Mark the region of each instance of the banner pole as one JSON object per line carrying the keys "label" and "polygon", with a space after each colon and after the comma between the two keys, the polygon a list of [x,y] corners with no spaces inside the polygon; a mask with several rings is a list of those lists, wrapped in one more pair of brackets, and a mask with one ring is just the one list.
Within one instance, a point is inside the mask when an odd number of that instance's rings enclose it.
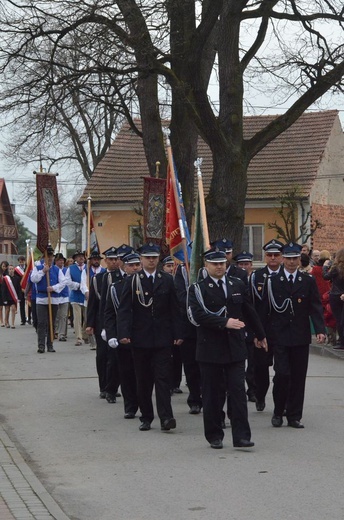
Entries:
{"label": "banner pole", "polygon": [[210,247],[208,227],[207,220],[205,203],[204,196],[203,181],[202,176],[201,167],[203,160],[202,158],[198,158],[194,164],[197,168],[198,188],[198,193],[200,206],[200,210],[203,232],[203,243],[204,251],[207,251]]}
{"label": "banner pole", "polygon": [[[52,344],[54,340],[53,320],[52,311],[51,293],[47,291],[48,297],[48,304],[49,322],[49,326],[50,338]],[[46,273],[47,287],[50,286],[50,269],[47,248],[45,251],[45,264],[48,265],[49,269]]]}

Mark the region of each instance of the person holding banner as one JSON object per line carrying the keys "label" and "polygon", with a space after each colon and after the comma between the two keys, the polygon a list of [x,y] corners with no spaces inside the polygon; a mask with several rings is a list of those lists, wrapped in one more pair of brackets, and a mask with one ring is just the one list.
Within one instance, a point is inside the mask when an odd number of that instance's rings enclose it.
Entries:
{"label": "person holding banner", "polygon": [[[36,262],[31,275],[31,281],[36,284],[37,288],[36,302],[37,322],[38,353],[44,353],[47,345],[47,352],[55,352],[53,345],[53,324],[55,323],[59,302],[59,294],[66,285],[66,280],[64,275],[62,269],[53,264],[54,256],[54,252],[52,248],[48,246],[45,255],[41,261]],[[49,310],[49,298],[51,302],[51,317]]]}
{"label": "person holding banner", "polygon": [[[15,276],[15,269],[13,265],[8,265],[8,267],[5,271],[3,275],[2,292],[2,296],[3,302],[5,309],[5,327],[15,329],[15,316],[17,312],[17,305],[21,296],[21,292],[20,281],[19,277]],[[11,314],[11,326],[9,322],[10,318]]]}

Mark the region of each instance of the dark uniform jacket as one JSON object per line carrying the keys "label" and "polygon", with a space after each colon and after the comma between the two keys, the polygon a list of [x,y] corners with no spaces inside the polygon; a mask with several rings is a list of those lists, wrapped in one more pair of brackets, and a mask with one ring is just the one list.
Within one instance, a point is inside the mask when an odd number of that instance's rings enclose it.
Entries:
{"label": "dark uniform jacket", "polygon": [[316,334],[325,334],[325,327],[323,315],[323,310],[319,293],[315,280],[311,275],[302,272],[298,270],[291,290],[288,279],[285,276],[284,269],[281,269],[277,275],[269,278],[268,284],[271,283],[271,291],[275,302],[275,306],[281,308],[290,297],[292,305],[288,304],[287,308],[283,312],[279,312],[274,307],[269,296],[269,289],[265,294],[264,298],[265,312],[266,319],[264,324],[268,333],[268,336],[272,338],[275,344],[286,346],[306,345],[311,343],[311,330],[309,317],[311,318]]}
{"label": "dark uniform jacket", "polygon": [[[174,340],[183,338],[177,298],[175,292],[173,278],[170,274],[163,272],[156,272],[153,289],[151,283],[143,271],[126,278],[123,288],[117,316],[118,339],[127,338],[131,338],[131,344],[136,348],[172,347]],[[139,277],[142,287],[144,298],[147,304],[152,297],[154,302],[150,306],[146,307],[140,303],[136,285],[135,277]]]}
{"label": "dark uniform jacket", "polygon": [[[118,307],[116,307],[117,303],[120,299],[122,291],[124,284],[125,278],[122,277],[110,285],[107,296],[105,308],[104,313],[104,327],[106,331],[106,336],[108,340],[113,338],[117,338],[117,315]],[[119,345],[122,347],[127,345]]]}
{"label": "dark uniform jacket", "polygon": [[[200,325],[197,329],[197,346],[196,361],[223,364],[242,361],[247,358],[247,350],[245,342],[245,329],[236,330],[224,328],[229,318],[237,318],[246,323],[250,326],[259,340],[265,338],[265,333],[257,314],[249,300],[245,284],[236,278],[232,277],[226,279],[227,297],[222,289],[214,281],[211,277],[207,276],[204,280],[190,286],[189,293],[189,304],[193,319]],[[205,310],[197,299],[195,292],[196,284],[200,289],[204,303]],[[206,309],[212,312],[218,312],[223,306],[227,306],[225,314],[218,316],[208,313]]]}
{"label": "dark uniform jacket", "polygon": [[[281,268],[283,273],[283,265],[276,271],[276,275],[271,275],[267,266],[263,266],[265,267],[258,269],[252,273],[249,279],[249,288],[250,298],[262,322],[265,323],[266,319],[266,306],[262,302],[267,292],[267,284],[269,276],[277,276]],[[271,339],[269,335],[269,330],[266,329],[268,344]]]}
{"label": "dark uniform jacket", "polygon": [[191,338],[195,339],[197,335],[196,327],[190,322],[187,316],[187,294],[189,285],[185,265],[178,265],[174,278],[174,283],[176,291],[177,298],[179,303],[179,307],[183,326],[183,338]]}
{"label": "dark uniform jacket", "polygon": [[99,304],[99,327],[104,330],[104,316],[106,303],[108,295],[109,289],[112,283],[116,283],[124,278],[120,269],[114,269],[116,270],[106,272],[103,277],[102,280],[101,292],[101,296]]}
{"label": "dark uniform jacket", "polygon": [[103,276],[107,276],[107,272],[101,272],[92,277],[90,281],[90,285],[89,294],[87,305],[86,324],[87,327],[91,327],[100,334],[101,330],[99,321],[99,317],[100,301],[102,284]]}

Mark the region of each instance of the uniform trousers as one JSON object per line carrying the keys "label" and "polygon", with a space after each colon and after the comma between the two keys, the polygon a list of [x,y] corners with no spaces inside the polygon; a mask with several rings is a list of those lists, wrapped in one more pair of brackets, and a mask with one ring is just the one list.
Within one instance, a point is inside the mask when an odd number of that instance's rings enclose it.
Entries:
{"label": "uniform trousers", "polygon": [[258,402],[264,402],[270,385],[270,376],[269,367],[273,365],[273,345],[268,341],[268,352],[261,348],[254,348],[254,367],[255,389],[255,394]]}
{"label": "uniform trousers", "polygon": [[254,373],[254,351],[256,347],[254,346],[254,342],[250,340],[246,340],[247,355],[246,376],[245,376],[247,387],[247,395],[250,397],[254,397],[256,393],[256,387]]}
{"label": "uniform trousers", "polygon": [[182,378],[182,359],[181,354],[180,345],[172,345],[171,366],[171,381],[170,386],[172,390],[180,387],[181,382]]}
{"label": "uniform trousers", "polygon": [[196,338],[185,338],[180,348],[182,360],[184,367],[185,376],[189,392],[189,395],[187,399],[187,403],[190,407],[195,405],[202,407],[201,386],[201,378],[199,365],[195,358],[196,352]]}
{"label": "uniform trousers", "polygon": [[105,392],[114,396],[117,393],[119,385],[119,381],[118,362],[116,349],[110,348],[107,343],[107,342],[102,339],[100,334],[96,332],[95,334],[96,344],[96,366],[98,377],[100,392]]}
{"label": "uniform trousers", "polygon": [[66,302],[65,303],[61,303],[58,305],[58,309],[57,314],[55,325],[55,330],[58,335],[58,339],[67,337],[67,326],[68,314],[69,304],[70,303]]}
{"label": "uniform trousers", "polygon": [[119,376],[122,394],[124,402],[124,409],[125,413],[136,413],[138,409],[137,387],[133,356],[131,348],[120,346],[117,350],[119,366]]}
{"label": "uniform trousers", "polygon": [[200,362],[201,381],[202,389],[203,414],[204,430],[205,436],[209,443],[219,439],[223,440],[224,434],[222,427],[222,414],[224,390],[224,382],[225,380],[226,390],[229,396],[230,394],[232,435],[234,444],[242,440],[250,440],[251,436],[251,432],[248,420],[247,399],[245,389],[245,360],[239,362],[224,364],[206,363]]}
{"label": "uniform trousers", "polygon": [[274,345],[274,366],[275,374],[273,380],[274,415],[282,417],[285,409],[287,418],[290,421],[296,420],[300,421],[302,417],[305,389],[306,376],[307,372],[309,355],[309,345],[290,346]]}
{"label": "uniform trousers", "polygon": [[76,303],[72,302],[73,316],[75,339],[78,340],[86,339],[87,337],[85,330],[86,318],[86,307],[83,305]]}
{"label": "uniform trousers", "polygon": [[154,413],[152,399],[153,386],[155,386],[156,403],[157,411],[161,423],[173,417],[173,413],[171,404],[170,385],[170,375],[171,349],[167,347],[157,348],[136,348],[134,346],[132,350],[137,381],[137,389],[138,401],[141,413],[140,422],[152,422],[154,418]]}
{"label": "uniform trousers", "polygon": [[25,310],[26,305],[26,301],[24,297],[24,294],[23,291],[21,295],[19,295],[21,299],[20,302],[19,306],[20,308],[21,324],[26,324],[26,308]]}
{"label": "uniform trousers", "polygon": [[[46,304],[36,304],[37,322],[37,329],[38,347],[45,349],[45,345],[50,348],[53,344],[53,339],[51,339],[50,329],[49,314],[49,306]],[[52,313],[52,326],[54,323],[57,315],[58,305],[53,304],[51,305]]]}

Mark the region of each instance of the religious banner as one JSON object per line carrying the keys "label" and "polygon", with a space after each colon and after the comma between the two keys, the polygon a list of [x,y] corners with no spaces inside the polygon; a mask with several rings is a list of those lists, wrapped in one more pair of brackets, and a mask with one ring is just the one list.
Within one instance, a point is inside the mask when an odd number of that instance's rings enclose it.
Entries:
{"label": "religious banner", "polygon": [[150,177],[144,177],[144,201],[143,210],[144,232],[144,242],[152,241],[161,246],[165,240],[165,218],[166,196],[166,180]]}
{"label": "religious banner", "polygon": [[56,178],[56,174],[38,173],[36,175],[37,199],[37,247],[43,254],[50,243],[54,250],[59,243],[61,236],[61,224],[59,203]]}

